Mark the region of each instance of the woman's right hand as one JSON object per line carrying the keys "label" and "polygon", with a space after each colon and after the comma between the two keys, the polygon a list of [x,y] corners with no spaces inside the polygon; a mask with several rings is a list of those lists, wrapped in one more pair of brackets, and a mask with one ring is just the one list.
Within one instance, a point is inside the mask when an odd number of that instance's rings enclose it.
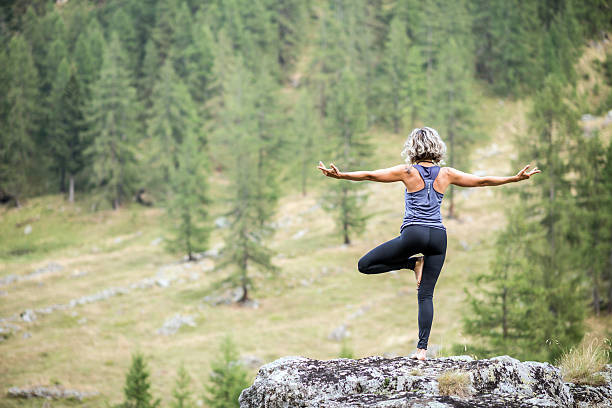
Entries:
{"label": "woman's right hand", "polygon": [[529,179],[530,176],[534,174],[539,173],[542,171],[536,168],[538,167],[534,167],[530,172],[526,172],[526,171],[530,166],[531,165],[526,165],[523,169],[518,172],[516,176],[518,182],[519,181]]}
{"label": "woman's right hand", "polygon": [[336,166],[332,163],[330,165],[330,169],[325,168],[325,166],[320,160],[318,167],[321,171],[322,170],[323,174],[329,177],[336,178],[341,178],[340,176],[340,172]]}

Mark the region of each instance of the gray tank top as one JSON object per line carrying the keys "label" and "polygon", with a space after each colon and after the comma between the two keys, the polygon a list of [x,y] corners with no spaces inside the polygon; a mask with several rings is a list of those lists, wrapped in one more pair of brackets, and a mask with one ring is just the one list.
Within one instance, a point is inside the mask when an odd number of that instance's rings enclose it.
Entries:
{"label": "gray tank top", "polygon": [[435,166],[425,167],[415,163],[413,167],[418,170],[425,184],[424,188],[414,192],[409,192],[405,188],[405,212],[403,222],[400,228],[400,234],[405,227],[412,224],[423,225],[442,229],[446,229],[442,222],[440,207],[444,195],[433,188],[433,183],[440,170],[440,166]]}

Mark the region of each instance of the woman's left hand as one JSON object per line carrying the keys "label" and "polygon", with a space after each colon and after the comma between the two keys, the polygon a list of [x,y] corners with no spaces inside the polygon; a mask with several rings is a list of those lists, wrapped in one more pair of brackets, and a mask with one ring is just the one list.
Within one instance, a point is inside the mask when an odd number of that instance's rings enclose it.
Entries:
{"label": "woman's left hand", "polygon": [[321,171],[322,169],[323,174],[329,177],[336,178],[341,178],[341,174],[338,168],[332,163],[330,165],[331,169],[327,169],[324,164],[320,161],[318,167]]}

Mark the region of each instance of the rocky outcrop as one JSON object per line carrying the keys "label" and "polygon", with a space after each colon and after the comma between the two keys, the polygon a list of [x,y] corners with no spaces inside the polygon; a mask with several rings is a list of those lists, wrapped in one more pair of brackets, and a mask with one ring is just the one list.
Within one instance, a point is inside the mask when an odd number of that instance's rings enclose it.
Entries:
{"label": "rocky outcrop", "polygon": [[[509,356],[501,356],[488,359],[475,360],[468,356],[442,357],[421,361],[403,357],[388,358],[374,356],[358,359],[333,359],[324,361],[295,356],[281,358],[261,367],[252,386],[243,390],[239,398],[240,408],[321,407],[327,408],[370,407],[390,408],[411,407],[505,407],[612,407],[612,363],[600,374],[607,380],[605,385],[595,387],[564,382],[559,368],[547,363],[531,361],[522,362]],[[448,372],[460,372],[469,375],[469,381],[463,385],[463,392],[449,392],[449,386],[439,386]]]}

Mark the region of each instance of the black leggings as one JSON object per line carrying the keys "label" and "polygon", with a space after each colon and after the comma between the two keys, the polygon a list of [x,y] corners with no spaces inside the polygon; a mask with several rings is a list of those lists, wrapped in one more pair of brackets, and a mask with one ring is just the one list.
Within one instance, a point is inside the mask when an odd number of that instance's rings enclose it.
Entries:
{"label": "black leggings", "polygon": [[424,255],[424,262],[421,281],[418,291],[418,315],[419,337],[417,347],[426,350],[433,318],[433,291],[445,259],[447,243],[446,231],[442,229],[420,225],[408,225],[402,231],[401,235],[374,248],[361,258],[358,263],[359,271],[366,274],[375,274],[402,269],[409,269],[414,270],[416,258],[408,258],[420,252]]}

